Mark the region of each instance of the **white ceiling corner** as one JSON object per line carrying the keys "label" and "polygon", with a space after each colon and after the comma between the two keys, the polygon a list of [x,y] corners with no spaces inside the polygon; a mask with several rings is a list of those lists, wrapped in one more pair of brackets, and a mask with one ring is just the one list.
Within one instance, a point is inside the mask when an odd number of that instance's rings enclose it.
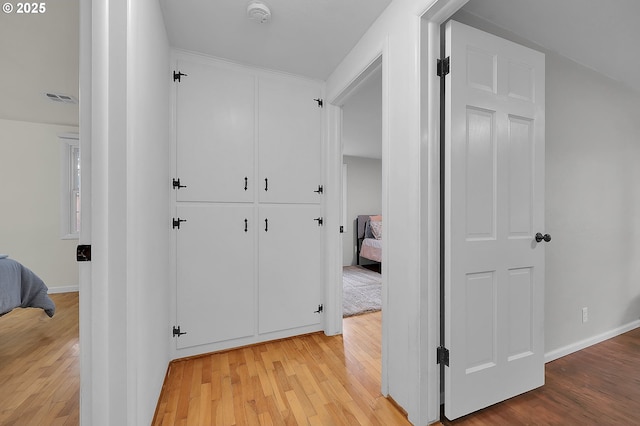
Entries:
{"label": "white ceiling corner", "polygon": [[261,24],[246,17],[248,0],[193,0],[187,1],[161,0],[169,40],[173,47],[197,52],[245,64],[323,80],[327,78],[392,0],[264,0],[272,15],[269,22]]}
{"label": "white ceiling corner", "polygon": [[472,0],[464,6],[463,10],[553,52],[555,52],[640,92],[640,50],[637,46],[640,42],[640,0],[612,0],[605,2],[597,0]]}

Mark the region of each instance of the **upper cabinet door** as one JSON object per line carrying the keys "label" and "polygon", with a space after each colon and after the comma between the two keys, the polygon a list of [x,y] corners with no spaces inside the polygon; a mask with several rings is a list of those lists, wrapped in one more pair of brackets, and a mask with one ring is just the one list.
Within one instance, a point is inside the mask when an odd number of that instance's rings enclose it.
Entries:
{"label": "upper cabinet door", "polygon": [[258,99],[259,109],[259,169],[260,201],[271,203],[320,203],[322,195],[318,190],[321,180],[321,109],[315,99],[321,98],[321,86],[317,83],[289,78],[261,77],[259,81]]}
{"label": "upper cabinet door", "polygon": [[253,202],[254,187],[255,103],[255,78],[252,74],[213,63],[205,63],[180,58],[177,69],[185,74],[176,85],[177,176],[184,187],[177,192],[177,201],[200,201]]}

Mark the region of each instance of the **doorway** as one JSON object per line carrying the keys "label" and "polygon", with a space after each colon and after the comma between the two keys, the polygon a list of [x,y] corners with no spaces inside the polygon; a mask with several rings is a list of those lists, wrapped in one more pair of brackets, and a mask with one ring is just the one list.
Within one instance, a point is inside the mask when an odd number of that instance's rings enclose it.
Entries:
{"label": "doorway", "polygon": [[343,181],[343,231],[342,235],[343,255],[343,318],[381,310],[381,295],[382,283],[381,266],[383,245],[382,234],[382,76],[381,63],[377,62],[361,83],[350,94],[342,106],[342,159]]}

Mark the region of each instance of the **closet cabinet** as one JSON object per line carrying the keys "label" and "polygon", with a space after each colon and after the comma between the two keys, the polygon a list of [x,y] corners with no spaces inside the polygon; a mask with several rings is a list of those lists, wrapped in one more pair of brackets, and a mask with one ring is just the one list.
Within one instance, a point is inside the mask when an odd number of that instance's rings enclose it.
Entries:
{"label": "closet cabinet", "polygon": [[321,256],[321,226],[317,223],[321,218],[321,208],[316,205],[274,205],[260,205],[259,256],[259,333],[262,334],[290,328],[307,326],[318,323],[321,317],[320,312],[316,312],[322,298],[322,272],[319,260]]}
{"label": "closet cabinet", "polygon": [[177,338],[177,348],[183,348],[254,335],[256,293],[254,283],[255,238],[253,232],[249,232],[249,225],[255,225],[253,207],[249,205],[237,205],[218,203],[199,203],[187,204],[181,203],[177,208],[178,217],[187,218],[176,231],[177,259],[177,315],[181,330],[187,333]]}
{"label": "closet cabinet", "polygon": [[265,185],[260,192],[260,202],[281,203],[318,203],[321,199],[321,193],[317,192],[321,181],[321,109],[313,99],[320,99],[320,92],[317,86],[302,82],[271,78],[261,78],[258,83],[259,149],[259,169],[260,183]]}
{"label": "closet cabinet", "polygon": [[180,53],[176,62],[176,71],[183,74],[175,84],[175,132],[174,221],[176,248],[176,323],[174,327],[177,352],[189,355],[319,330],[321,326],[323,297],[322,244],[323,221],[322,214],[323,189],[321,179],[322,131],[321,84],[314,81],[239,66],[221,61]]}
{"label": "closet cabinet", "polygon": [[192,61],[180,60],[177,66],[188,75],[181,77],[177,85],[175,106],[177,147],[176,162],[177,177],[183,187],[177,193],[177,201],[240,202],[253,202],[255,134],[255,77],[249,73],[223,67],[212,69],[210,65]]}

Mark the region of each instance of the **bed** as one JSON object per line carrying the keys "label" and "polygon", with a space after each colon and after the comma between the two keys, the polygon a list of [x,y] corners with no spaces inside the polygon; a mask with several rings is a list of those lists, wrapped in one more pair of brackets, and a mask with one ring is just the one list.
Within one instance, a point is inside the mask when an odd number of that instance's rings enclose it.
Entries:
{"label": "bed", "polygon": [[30,307],[43,309],[49,317],[53,317],[55,310],[55,305],[48,295],[48,288],[40,278],[30,270],[18,262],[9,258],[5,255],[0,255],[0,317],[18,307],[25,308]]}
{"label": "bed", "polygon": [[382,263],[382,217],[379,215],[359,215],[356,219],[356,241],[357,265],[361,264],[361,258],[367,259],[378,263]]}

